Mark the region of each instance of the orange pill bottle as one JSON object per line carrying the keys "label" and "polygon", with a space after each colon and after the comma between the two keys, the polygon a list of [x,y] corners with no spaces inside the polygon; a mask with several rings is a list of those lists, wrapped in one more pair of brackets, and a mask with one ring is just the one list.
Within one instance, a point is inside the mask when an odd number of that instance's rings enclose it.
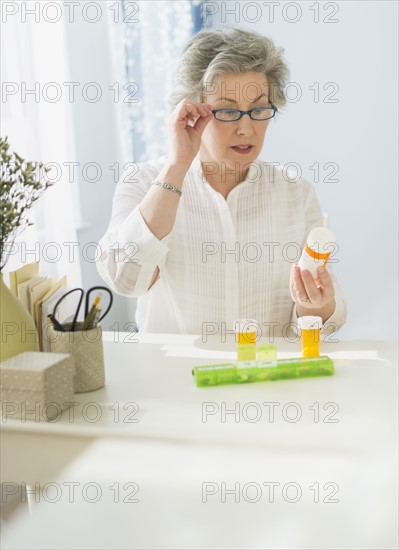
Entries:
{"label": "orange pill bottle", "polygon": [[298,327],[300,328],[301,338],[302,358],[320,357],[320,331],[322,327],[322,318],[318,316],[302,316],[298,318]]}

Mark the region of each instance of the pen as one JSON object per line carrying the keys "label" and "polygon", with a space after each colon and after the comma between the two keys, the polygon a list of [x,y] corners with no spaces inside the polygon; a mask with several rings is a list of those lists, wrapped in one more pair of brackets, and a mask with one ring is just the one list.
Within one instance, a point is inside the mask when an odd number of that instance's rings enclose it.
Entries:
{"label": "pen", "polygon": [[97,306],[101,299],[101,294],[99,294],[95,299],[91,308],[87,316],[84,321],[82,326],[82,330],[87,330],[91,325],[94,318],[94,316],[96,312],[96,306]]}
{"label": "pen", "polygon": [[58,322],[56,318],[51,314],[48,314],[48,317],[52,323],[55,329],[59,331],[65,332],[65,330],[62,324]]}
{"label": "pen", "polygon": [[94,317],[92,324],[90,328],[95,328],[101,315],[101,307],[100,309],[97,305]]}
{"label": "pen", "polygon": [[99,317],[100,319],[101,313],[101,307],[100,309],[97,305],[92,319],[86,329],[86,330],[90,330],[96,327]]}

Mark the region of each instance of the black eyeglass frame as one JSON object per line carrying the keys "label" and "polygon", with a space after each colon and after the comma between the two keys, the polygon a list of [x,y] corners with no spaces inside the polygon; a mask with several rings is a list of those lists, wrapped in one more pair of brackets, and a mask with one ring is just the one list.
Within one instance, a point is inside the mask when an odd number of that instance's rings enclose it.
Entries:
{"label": "black eyeglass frame", "polygon": [[[235,122],[241,119],[244,114],[248,114],[252,120],[257,121],[263,121],[272,119],[278,111],[278,108],[274,104],[270,102],[271,107],[264,107],[253,109],[248,111],[244,111],[236,109],[223,108],[219,109],[212,110],[215,120],[222,122]],[[239,112],[240,116],[236,119],[232,120],[224,120],[216,118],[215,113],[220,111],[232,111]],[[273,112],[272,116],[264,119],[256,119],[251,116],[254,111],[265,110],[265,109],[272,110]]]}

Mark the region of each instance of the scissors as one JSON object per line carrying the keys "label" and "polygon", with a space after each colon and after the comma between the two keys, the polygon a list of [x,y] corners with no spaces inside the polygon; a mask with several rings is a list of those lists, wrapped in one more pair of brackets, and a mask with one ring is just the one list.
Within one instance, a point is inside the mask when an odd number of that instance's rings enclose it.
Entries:
{"label": "scissors", "polygon": [[[101,317],[96,321],[99,322],[106,316],[110,309],[112,305],[113,301],[113,296],[111,291],[107,287],[101,286],[91,287],[86,293],[85,304],[85,319],[89,312],[89,302],[91,293],[95,291],[102,290],[106,291],[109,295],[110,300],[108,307]],[[60,298],[56,304],[53,311],[53,316],[55,319],[55,314],[58,306],[68,295],[77,291],[81,292],[81,295],[79,301],[73,320],[71,327],[71,331],[74,331],[77,320],[85,291],[81,288],[76,288],[69,291]]]}

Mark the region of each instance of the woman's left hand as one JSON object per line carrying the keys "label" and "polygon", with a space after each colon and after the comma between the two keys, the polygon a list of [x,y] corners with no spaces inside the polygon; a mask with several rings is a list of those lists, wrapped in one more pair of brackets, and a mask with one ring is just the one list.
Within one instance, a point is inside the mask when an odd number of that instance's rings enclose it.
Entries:
{"label": "woman's left hand", "polygon": [[296,303],[297,315],[298,317],[306,315],[317,315],[323,318],[323,324],[333,313],[335,309],[334,287],[331,277],[326,268],[318,268],[318,279],[314,280],[312,275],[309,270],[301,270],[297,265],[293,265],[291,271],[290,289],[292,300]]}

